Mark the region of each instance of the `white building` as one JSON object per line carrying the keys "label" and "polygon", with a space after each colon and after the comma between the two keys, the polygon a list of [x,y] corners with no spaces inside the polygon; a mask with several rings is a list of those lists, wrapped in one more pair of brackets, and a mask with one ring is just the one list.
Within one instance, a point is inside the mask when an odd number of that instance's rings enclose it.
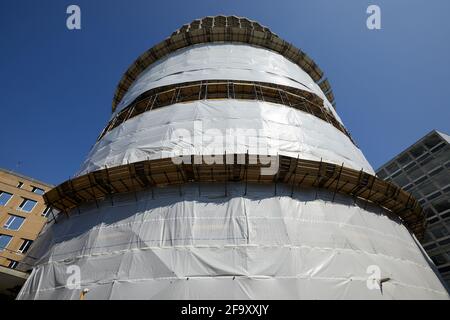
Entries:
{"label": "white building", "polygon": [[436,275],[434,267],[416,240],[424,235],[425,221],[421,207],[411,196],[394,185],[376,178],[373,169],[353,141],[336,112],[330,85],[317,65],[305,54],[257,23],[244,18],[218,16],[192,21],[140,56],[125,73],[116,91],[111,119],[76,176],[45,194],[48,204],[63,212],[39,239],[34,251],[37,263],[18,298],[25,299],[226,299],[406,299],[411,298],[448,299],[449,295]]}

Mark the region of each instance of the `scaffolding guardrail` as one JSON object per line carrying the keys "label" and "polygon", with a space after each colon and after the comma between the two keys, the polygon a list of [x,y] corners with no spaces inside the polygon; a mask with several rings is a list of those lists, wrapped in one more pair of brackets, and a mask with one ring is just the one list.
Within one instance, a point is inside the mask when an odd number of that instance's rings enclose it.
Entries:
{"label": "scaffolding guardrail", "polygon": [[419,239],[423,237],[426,225],[426,219],[419,203],[408,193],[397,186],[367,173],[331,163],[308,160],[283,156],[274,156],[278,162],[278,170],[272,174],[261,175],[261,169],[271,165],[261,163],[259,156],[246,154],[231,154],[229,155],[216,155],[216,163],[212,164],[205,163],[203,158],[195,159],[195,155],[190,156],[190,163],[177,164],[170,158],[141,161],[95,171],[66,181],[44,194],[44,199],[48,205],[60,210],[69,215],[71,210],[84,203],[101,201],[114,194],[136,192],[162,186],[183,184],[193,182],[221,183],[236,182],[253,183],[264,183],[269,184],[284,183],[291,186],[293,194],[297,188],[316,188],[327,189],[333,193],[333,202],[336,194],[344,194],[365,201],[365,205],[370,202],[386,209],[403,221],[410,231],[414,233]]}
{"label": "scaffolding guardrail", "polygon": [[253,100],[265,101],[290,107],[309,113],[329,123],[349,137],[355,145],[355,143],[347,130],[323,104],[323,100],[315,94],[307,91],[292,87],[262,82],[251,81],[217,80],[204,80],[198,81],[186,82],[154,88],[143,93],[125,108],[118,113],[107,125],[98,138],[99,140],[108,132],[129,119],[145,112],[176,103],[188,102],[209,99],[230,99]]}
{"label": "scaffolding guardrail", "polygon": [[112,113],[116,108],[131,85],[146,68],[158,60],[179,49],[197,44],[217,42],[232,42],[243,43],[275,51],[299,66],[303,70],[316,82],[332,105],[335,106],[334,97],[329,83],[327,79],[323,79],[323,72],[309,56],[291,44],[282,39],[265,27],[263,27],[256,22],[243,18],[232,16],[215,16],[196,20],[174,32],[171,36],[149,49],[137,58],[134,63],[130,66],[122,77],[117,87],[112,104]]}

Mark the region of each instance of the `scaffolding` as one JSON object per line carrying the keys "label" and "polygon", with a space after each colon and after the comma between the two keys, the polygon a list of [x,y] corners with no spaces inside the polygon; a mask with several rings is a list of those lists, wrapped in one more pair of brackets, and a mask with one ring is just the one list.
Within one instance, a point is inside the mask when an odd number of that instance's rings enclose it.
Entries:
{"label": "scaffolding", "polygon": [[246,19],[233,16],[216,16],[203,18],[186,25],[176,31],[168,38],[159,43],[139,56],[124,74],[117,87],[112,104],[112,113],[116,108],[131,85],[146,68],[158,60],[179,49],[201,43],[228,42],[243,43],[272,50],[280,54],[291,61],[296,64],[307,73],[320,87],[331,104],[335,107],[334,97],[328,80],[323,78],[323,72],[309,56],[296,47],[280,38],[268,29],[255,22]]}
{"label": "scaffolding", "polygon": [[240,154],[231,154],[227,155],[215,155],[216,164],[208,164],[204,159],[194,155],[189,156],[189,161],[179,164],[171,158],[141,161],[95,171],[67,181],[61,184],[44,195],[47,204],[70,215],[71,210],[84,203],[101,201],[114,194],[137,192],[151,188],[172,185],[180,185],[193,182],[206,183],[220,183],[235,182],[273,184],[280,183],[288,184],[294,193],[295,188],[315,188],[326,189],[333,192],[333,200],[337,193],[346,195],[376,204],[386,209],[403,220],[406,225],[419,239],[423,237],[426,225],[426,219],[420,205],[411,195],[395,185],[364,172],[329,163],[282,156],[274,156],[278,164],[278,170],[272,174],[261,174],[263,168],[267,168],[271,164],[263,164],[258,155]]}
{"label": "scaffolding", "polygon": [[349,137],[354,142],[347,130],[323,104],[323,100],[313,93],[296,88],[263,82],[247,81],[215,80],[205,80],[201,81],[194,81],[159,87],[146,91],[139,96],[130,104],[113,117],[97,139],[100,140],[104,135],[124,122],[147,111],[149,111],[176,103],[188,102],[206,99],[227,99],[256,100],[273,103],[294,108],[313,115],[329,123]]}

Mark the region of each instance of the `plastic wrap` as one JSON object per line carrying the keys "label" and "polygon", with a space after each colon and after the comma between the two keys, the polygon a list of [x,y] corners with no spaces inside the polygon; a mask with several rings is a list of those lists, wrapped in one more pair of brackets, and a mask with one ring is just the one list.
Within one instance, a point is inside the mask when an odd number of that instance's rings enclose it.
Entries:
{"label": "plastic wrap", "polygon": [[[40,259],[19,295],[19,299],[79,299],[81,290],[89,289],[85,299],[449,299],[448,294],[430,266],[429,258],[423,254],[411,235],[402,224],[387,217],[382,209],[369,205],[354,203],[353,199],[339,195],[332,201],[332,194],[323,191],[295,189],[292,195],[290,187],[280,184],[275,192],[274,186],[233,184],[229,183],[225,197],[225,184],[191,184],[178,187],[160,188],[142,193],[120,195],[102,202],[75,210],[69,219],[63,216],[37,240],[39,244],[30,254]],[[389,279],[379,289],[368,286],[371,268],[379,268],[381,278]],[[68,287],[71,266],[77,266],[80,271],[79,287]]]}
{"label": "plastic wrap", "polygon": [[[146,112],[128,120],[108,133],[93,146],[78,175],[97,170],[106,166],[110,167],[143,160],[173,157],[183,152],[196,155],[246,153],[254,154],[285,155],[293,157],[334,163],[373,174],[373,170],[361,152],[346,135],[328,123],[312,115],[293,108],[267,102],[229,99],[231,100],[202,100],[193,102],[176,104]],[[179,135],[180,130],[184,135]]]}
{"label": "plastic wrap", "polygon": [[[36,265],[19,295],[18,299],[79,299],[82,291],[85,299],[445,299],[449,298],[429,259],[415,239],[401,222],[383,209],[340,194],[334,195],[322,189],[301,189],[281,183],[253,185],[229,182],[213,184],[188,183],[178,186],[152,188],[142,192],[120,194],[75,208],[66,216],[60,213],[57,223],[48,226],[32,247],[29,255]],[[332,163],[374,174],[373,170],[361,152],[344,133],[314,115],[286,106],[256,100],[212,99],[170,105],[142,113],[127,120],[107,133],[93,146],[77,175],[81,175],[101,169],[149,159],[161,159],[184,155],[212,155],[235,154],[279,155]],[[194,46],[176,51],[147,68],[132,85],[118,107],[117,113],[142,93],[152,88],[189,81],[216,79],[259,81],[291,86],[315,93],[324,99],[324,105],[339,118],[319,87],[300,67],[273,51],[242,44],[217,43]],[[379,270],[379,277],[372,281],[372,270]],[[79,280],[73,277],[79,269]]]}
{"label": "plastic wrap", "polygon": [[325,105],[336,117],[340,121],[338,116],[320,88],[307,73],[297,65],[281,55],[267,49],[244,44],[218,43],[201,44],[181,49],[173,53],[151,65],[143,72],[139,76],[130,87],[117,108],[115,114],[131,103],[134,99],[147,90],[158,87],[191,81],[212,80],[218,79],[225,80],[243,80],[264,82],[294,87],[314,93],[326,101]]}

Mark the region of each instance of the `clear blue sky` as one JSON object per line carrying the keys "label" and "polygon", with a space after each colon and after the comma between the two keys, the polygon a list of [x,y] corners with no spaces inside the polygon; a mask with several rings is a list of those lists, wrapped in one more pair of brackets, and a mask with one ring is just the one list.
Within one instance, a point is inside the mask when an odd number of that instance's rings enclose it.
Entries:
{"label": "clear blue sky", "polygon": [[[450,71],[450,0],[372,0],[245,1],[229,0],[152,1],[60,0],[1,0],[0,5],[0,31],[1,35],[0,66],[0,103],[1,111],[0,142],[0,167],[13,170],[53,184],[60,183],[76,172],[110,116],[111,102],[115,87],[123,73],[138,55],[170,34],[183,24],[205,15],[234,14],[256,20],[309,54],[325,72],[333,88],[340,116],[371,164],[376,168],[434,128],[450,133],[450,105],[448,100]],[[71,4],[80,5],[82,13],[82,30],[70,31],[66,29],[66,7]],[[366,28],[366,9],[369,4],[379,4],[382,14],[382,30],[371,31]]]}

